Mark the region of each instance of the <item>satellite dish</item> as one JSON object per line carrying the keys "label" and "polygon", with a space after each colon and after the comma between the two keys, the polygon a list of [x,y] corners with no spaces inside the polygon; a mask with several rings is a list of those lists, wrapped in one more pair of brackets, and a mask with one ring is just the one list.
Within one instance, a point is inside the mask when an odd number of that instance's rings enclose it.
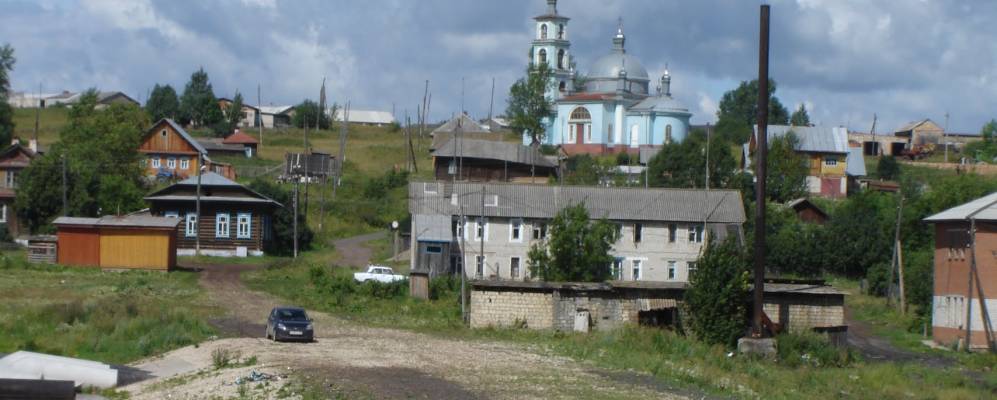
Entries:
{"label": "satellite dish", "polygon": [[397,221],[392,221],[391,225],[392,229],[398,229],[399,227],[399,222]]}

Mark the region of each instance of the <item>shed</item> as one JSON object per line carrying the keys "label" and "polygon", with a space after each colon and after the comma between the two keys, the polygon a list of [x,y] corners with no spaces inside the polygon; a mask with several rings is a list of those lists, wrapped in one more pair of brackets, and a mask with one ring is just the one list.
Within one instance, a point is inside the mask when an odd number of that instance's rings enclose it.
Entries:
{"label": "shed", "polygon": [[57,262],[66,265],[98,266],[102,268],[114,268],[168,270],[176,267],[176,233],[180,220],[176,218],[168,218],[145,216],[106,216],[99,218],[85,218],[63,217],[57,218],[54,222],[58,230],[58,251]]}

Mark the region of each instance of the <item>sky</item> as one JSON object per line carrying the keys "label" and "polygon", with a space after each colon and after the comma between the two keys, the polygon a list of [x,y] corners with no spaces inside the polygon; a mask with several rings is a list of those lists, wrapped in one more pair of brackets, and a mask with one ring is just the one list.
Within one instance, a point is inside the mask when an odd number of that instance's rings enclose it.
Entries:
{"label": "sky", "polygon": [[[533,17],[546,11],[544,0],[467,1],[463,0],[218,0],[214,1],[0,0],[0,42],[13,45],[17,59],[11,82],[14,90],[43,91],[120,90],[143,102],[154,84],[169,84],[181,92],[191,73],[202,66],[209,75],[217,97],[232,97],[237,90],[253,105],[260,85],[263,105],[286,105],[317,98],[322,79],[326,77],[329,102],[351,102],[353,109],[394,110],[398,119],[415,112],[428,79],[431,95],[430,120],[444,120],[462,108],[481,119],[490,111],[492,78],[495,82],[493,114],[503,113],[509,87],[523,75],[534,30]],[[776,96],[790,109],[806,104],[814,123],[868,131],[877,115],[876,132],[888,132],[910,121],[931,118],[954,132],[976,132],[997,113],[997,25],[992,24],[997,2],[988,0],[772,0],[770,75],[778,84]],[[571,19],[566,30],[579,71],[584,74],[598,57],[608,53],[620,17],[623,21],[627,51],[639,58],[655,81],[667,66],[672,76],[672,94],[692,111],[692,124],[715,122],[717,105],[724,92],[757,77],[759,3],[755,0],[561,0],[557,11]]]}

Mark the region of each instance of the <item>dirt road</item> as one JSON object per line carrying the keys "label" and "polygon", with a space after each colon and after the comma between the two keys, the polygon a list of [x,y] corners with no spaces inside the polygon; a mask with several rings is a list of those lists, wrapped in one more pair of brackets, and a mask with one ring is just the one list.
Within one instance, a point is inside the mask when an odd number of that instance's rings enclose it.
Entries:
{"label": "dirt road", "polygon": [[[275,398],[289,380],[280,378],[271,381],[239,385],[233,382],[255,370],[281,377],[302,378],[321,383],[330,397],[458,399],[477,398],[515,399],[582,398],[648,398],[671,399],[684,397],[655,384],[656,380],[642,374],[605,371],[586,363],[548,354],[543,349],[508,343],[447,339],[407,331],[360,326],[325,314],[312,311],[317,339],[312,343],[275,343],[262,339],[264,316],[278,301],[271,296],[246,289],[238,275],[252,267],[213,265],[203,267],[201,281],[214,302],[228,310],[225,318],[212,322],[228,335],[235,336],[181,349],[132,366],[151,372],[156,378],[125,387],[135,399],[187,399],[245,394],[251,398]],[[219,348],[240,354],[243,360],[256,356],[256,365],[235,368],[213,369],[210,355]]]}
{"label": "dirt road", "polygon": [[388,233],[383,231],[332,241],[339,256],[339,263],[344,266],[361,268],[365,267],[369,264],[373,254],[372,250],[367,244],[372,241],[385,237]]}

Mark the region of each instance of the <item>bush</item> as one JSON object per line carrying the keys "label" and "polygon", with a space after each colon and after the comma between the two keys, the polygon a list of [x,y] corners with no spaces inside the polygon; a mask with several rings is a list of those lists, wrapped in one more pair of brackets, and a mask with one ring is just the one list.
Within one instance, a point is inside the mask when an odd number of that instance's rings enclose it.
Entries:
{"label": "bush", "polygon": [[855,358],[854,354],[847,349],[835,347],[829,343],[826,337],[815,333],[807,333],[805,334],[782,334],[777,337],[777,353],[780,364],[793,368],[802,366],[823,367],[844,367],[849,365]]}
{"label": "bush", "polygon": [[690,280],[690,286],[685,295],[685,304],[692,320],[688,325],[699,339],[710,344],[721,344],[732,347],[738,338],[744,334],[748,325],[749,283],[749,266],[742,252],[732,238],[722,243],[710,243],[703,255],[698,260],[699,268]]}
{"label": "bush", "polygon": [[900,177],[900,167],[894,156],[884,156],[879,159],[877,166],[877,174],[880,179],[894,180]]}
{"label": "bush", "polygon": [[453,276],[440,276],[430,280],[429,285],[429,296],[431,300],[437,300],[451,298],[458,302],[460,301],[459,292],[460,294],[460,279]]}
{"label": "bush", "polygon": [[217,369],[219,369],[227,367],[241,357],[241,353],[227,348],[217,348],[211,352],[213,366]]}
{"label": "bush", "polygon": [[371,280],[358,285],[357,295],[378,299],[397,299],[408,295],[408,280],[385,283]]}

